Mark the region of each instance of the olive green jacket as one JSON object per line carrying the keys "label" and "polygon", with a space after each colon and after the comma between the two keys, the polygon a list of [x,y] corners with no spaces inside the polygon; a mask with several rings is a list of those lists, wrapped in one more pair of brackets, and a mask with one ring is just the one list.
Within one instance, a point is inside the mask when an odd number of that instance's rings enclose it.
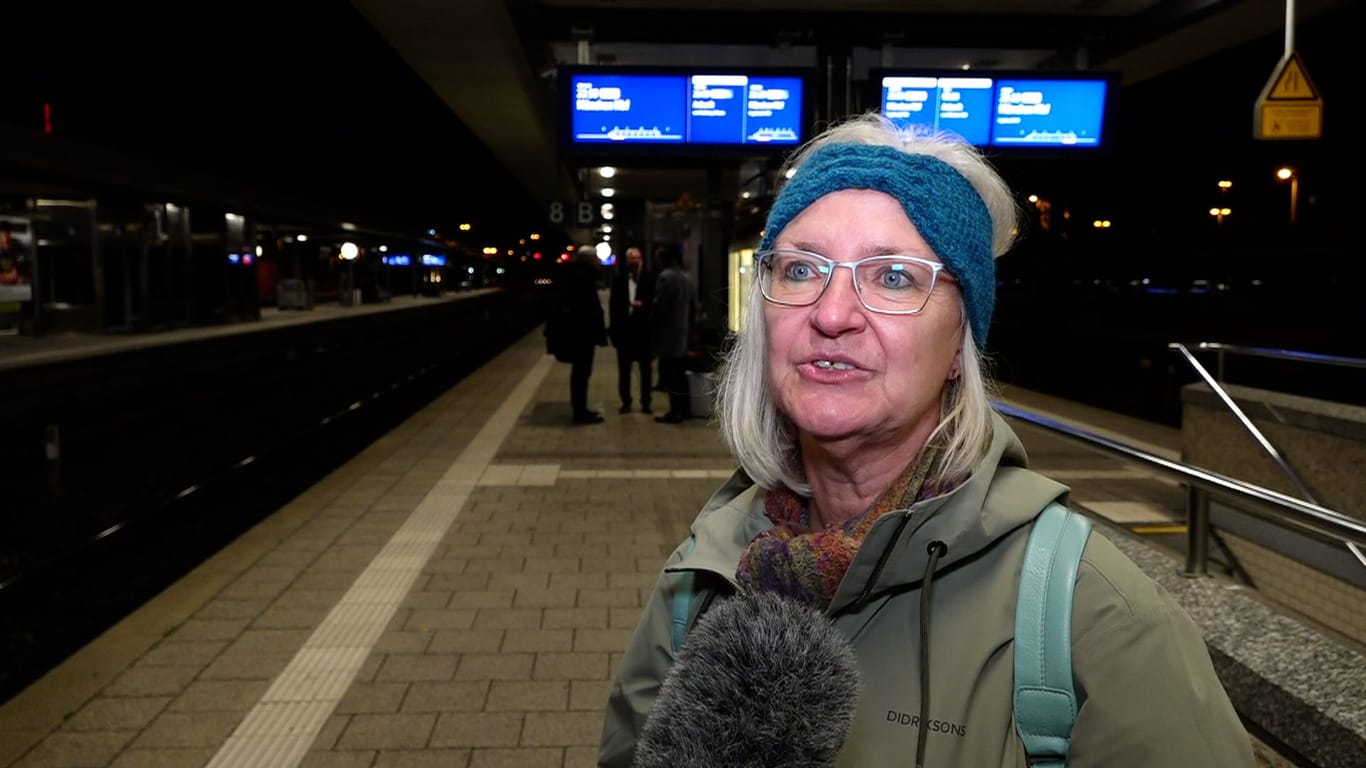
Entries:
{"label": "olive green jacket", "polygon": [[[1002,419],[994,416],[995,435],[991,449],[968,481],[952,492],[885,516],[873,526],[832,601],[828,614],[856,649],[861,675],[860,699],[852,731],[840,755],[838,766],[910,766],[914,761],[920,712],[919,621],[929,621],[929,701],[926,767],[1027,766],[1012,718],[1014,614],[1020,569],[1030,521],[1051,501],[1065,496],[1067,488],[1028,470],[1023,446]],[[1068,766],[1221,766],[1255,766],[1250,742],[1214,672],[1200,630],[1170,596],[1095,530],[1087,544],[1073,597],[1073,670],[1080,707],[1073,731]],[[670,557],[625,654],[608,703],[598,765],[619,768],[631,765],[636,740],[674,656],[670,640],[672,593],[680,571],[697,571],[699,584],[732,591],[739,554],[756,534],[772,525],[763,512],[763,492],[739,472],[713,495],[692,525],[695,547],[685,559],[682,544]],[[929,615],[920,617],[920,588],[928,560],[927,545],[937,539],[948,547],[935,569]],[[892,549],[880,571],[876,565],[886,549]]]}

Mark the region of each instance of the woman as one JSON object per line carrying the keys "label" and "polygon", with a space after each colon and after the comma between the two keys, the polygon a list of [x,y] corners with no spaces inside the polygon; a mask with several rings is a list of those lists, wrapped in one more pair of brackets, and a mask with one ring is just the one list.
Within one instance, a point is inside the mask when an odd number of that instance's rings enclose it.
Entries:
{"label": "woman", "polygon": [[[693,572],[700,589],[723,596],[740,590],[778,593],[820,608],[852,642],[863,680],[854,725],[839,758],[842,766],[1025,766],[1027,758],[1012,721],[1014,611],[1023,550],[1033,517],[1068,489],[1026,469],[1025,451],[1006,423],[991,410],[981,354],[994,302],[994,258],[1009,248],[1016,224],[1015,204],[1004,182],[971,147],[945,137],[907,137],[878,115],[867,115],[827,131],[788,161],[793,174],[774,202],[761,245],[748,325],[728,355],[717,397],[723,436],[743,468],[712,497],[693,525],[693,537],[673,553],[625,655],[606,713],[599,765],[624,767],[674,655],[668,629],[678,573]],[[1087,543],[1073,598],[1072,634],[1073,673],[1078,701],[1068,766],[1254,765],[1249,741],[1212,669],[1200,631],[1172,599],[1096,531]]]}

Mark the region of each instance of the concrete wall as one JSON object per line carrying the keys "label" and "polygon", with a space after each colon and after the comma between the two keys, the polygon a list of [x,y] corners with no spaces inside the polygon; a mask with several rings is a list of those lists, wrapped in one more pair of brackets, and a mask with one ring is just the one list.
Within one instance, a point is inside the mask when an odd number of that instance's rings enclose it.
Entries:
{"label": "concrete wall", "polygon": [[[1366,643],[1366,570],[1343,546],[1278,530],[1236,512],[1238,501],[1217,499],[1212,512],[1224,540],[1261,594],[1283,606],[1360,643]],[[1294,469],[1321,505],[1355,518],[1366,519],[1366,408],[1227,384],[1225,390]],[[1182,458],[1184,462],[1301,498],[1295,486],[1219,398],[1203,383],[1183,387]]]}

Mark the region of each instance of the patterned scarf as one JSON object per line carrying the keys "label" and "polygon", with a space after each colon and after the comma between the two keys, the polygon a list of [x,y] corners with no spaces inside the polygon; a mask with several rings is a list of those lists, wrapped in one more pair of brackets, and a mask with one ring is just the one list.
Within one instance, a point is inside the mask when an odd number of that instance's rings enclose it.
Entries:
{"label": "patterned scarf", "polygon": [[773,593],[798,600],[820,610],[827,608],[853,559],[873,525],[886,514],[910,507],[913,503],[951,490],[926,481],[938,455],[937,447],[929,446],[867,510],[835,529],[811,530],[807,522],[807,500],[785,488],[768,491],[764,500],[766,515],[776,526],[757,535],[742,554],[737,570],[737,579],[743,589]]}

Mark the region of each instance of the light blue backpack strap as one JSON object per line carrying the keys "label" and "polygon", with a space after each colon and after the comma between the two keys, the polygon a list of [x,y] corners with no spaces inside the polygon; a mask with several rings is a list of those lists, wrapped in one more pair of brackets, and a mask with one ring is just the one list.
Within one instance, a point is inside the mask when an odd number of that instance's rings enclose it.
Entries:
{"label": "light blue backpack strap", "polygon": [[[677,575],[673,597],[670,632],[672,648],[675,654],[679,651],[686,635],[695,591],[695,572],[685,571]],[[696,539],[690,536],[683,551],[683,558],[687,558],[696,546]]]}
{"label": "light blue backpack strap", "polygon": [[1014,668],[1015,687],[1013,704],[1017,730],[1033,766],[1064,766],[1070,745],[1070,735],[1078,708],[1072,676],[1071,641],[1072,596],[1082,555],[1091,529],[1090,521],[1055,501],[1043,510],[1032,526],[1022,568],[1016,612]]}

